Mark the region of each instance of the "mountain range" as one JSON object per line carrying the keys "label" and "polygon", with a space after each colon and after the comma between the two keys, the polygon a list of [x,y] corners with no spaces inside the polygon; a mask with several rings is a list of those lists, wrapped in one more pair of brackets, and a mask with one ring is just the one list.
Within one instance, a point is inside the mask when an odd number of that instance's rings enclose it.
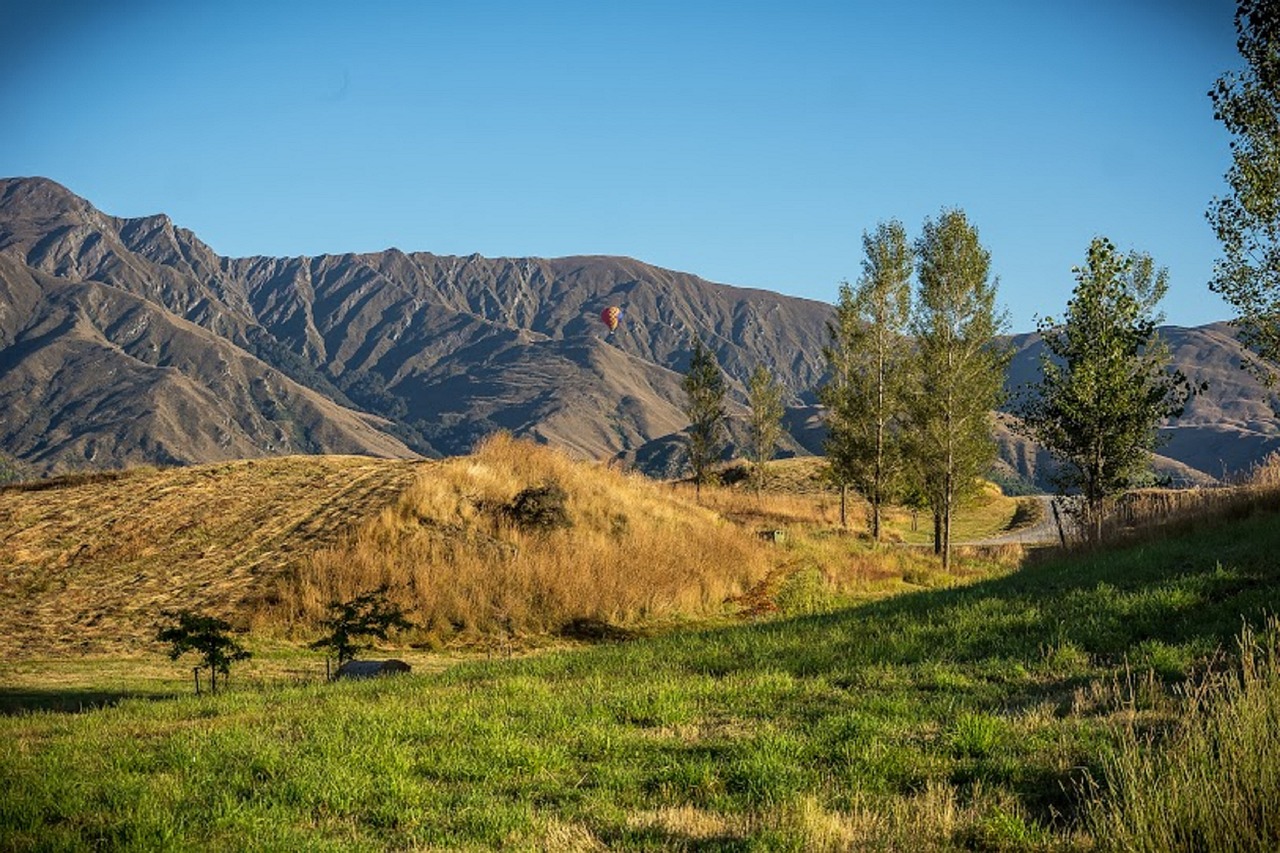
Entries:
{"label": "mountain range", "polygon": [[[50,179],[0,179],[0,449],[13,467],[35,474],[147,464],[173,465],[295,453],[345,453],[404,458],[465,453],[483,436],[499,428],[566,448],[580,457],[621,460],[654,474],[678,471],[678,434],[685,425],[681,384],[697,336],[714,352],[729,379],[732,416],[745,414],[745,379],[758,363],[773,371],[789,397],[784,453],[820,452],[823,430],[814,392],[822,380],[830,305],[762,290],[733,287],[621,257],[513,258],[458,257],[399,251],[284,258],[225,258],[164,215],[134,218],[111,217]],[[1240,364],[1242,350],[1229,325],[1162,329],[1178,367],[1209,389],[1192,401],[1183,417],[1167,425],[1158,470],[1184,482],[1207,482],[1239,472],[1280,446],[1280,427],[1265,390]],[[996,421],[1004,472],[1011,479],[1042,484],[1050,463],[1045,452],[1018,435],[1005,414]],[[1035,378],[1041,346],[1035,334],[1014,336],[1009,387],[1014,390]],[[623,308],[623,320],[612,333],[598,317],[611,304]]]}

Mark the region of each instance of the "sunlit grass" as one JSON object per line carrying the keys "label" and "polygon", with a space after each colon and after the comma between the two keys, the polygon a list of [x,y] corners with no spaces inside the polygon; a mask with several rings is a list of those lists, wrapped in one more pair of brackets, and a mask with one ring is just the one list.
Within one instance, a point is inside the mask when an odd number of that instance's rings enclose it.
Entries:
{"label": "sunlit grass", "polygon": [[[1047,561],[985,580],[724,628],[674,631],[654,638],[517,659],[465,662],[438,673],[361,684],[269,683],[235,678],[226,696],[140,701],[82,714],[41,714],[0,719],[0,773],[9,785],[0,807],[0,833],[13,846],[316,849],[653,848],[876,849],[1093,849],[1110,846],[1109,830],[1085,820],[1087,779],[1105,779],[1110,756],[1125,748],[1127,732],[1169,732],[1185,709],[1179,694],[1247,622],[1261,624],[1278,603],[1280,524],[1263,516],[1231,527],[1129,549]],[[1174,742],[1135,740],[1144,755]],[[1265,741],[1276,730],[1251,726]]]}

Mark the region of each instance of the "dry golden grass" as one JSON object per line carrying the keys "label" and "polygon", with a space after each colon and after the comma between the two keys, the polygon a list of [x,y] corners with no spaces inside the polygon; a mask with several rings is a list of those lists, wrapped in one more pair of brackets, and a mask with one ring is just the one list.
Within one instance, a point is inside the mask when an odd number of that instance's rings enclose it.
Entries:
{"label": "dry golden grass", "polygon": [[415,477],[416,462],[333,456],[272,458],[167,470],[141,469],[109,477],[62,480],[38,489],[5,489],[0,498],[0,653],[7,657],[129,651],[150,645],[161,609],[191,607],[238,621],[248,602],[260,596],[259,583],[278,574],[296,555],[336,542],[344,529],[386,503]]}
{"label": "dry golden grass", "polygon": [[630,827],[654,831],[681,846],[720,845],[734,841],[741,843],[765,830],[781,831],[788,837],[801,839],[806,851],[889,850],[953,850],[957,836],[970,842],[976,849],[1025,849],[1041,840],[1025,829],[1023,808],[1008,794],[974,785],[971,794],[962,800],[953,786],[928,782],[920,792],[903,797],[859,796],[849,808],[835,809],[826,807],[812,794],[763,813],[721,813],[686,804],[636,812],[628,817]]}
{"label": "dry golden grass", "polygon": [[[766,466],[765,488],[757,492],[743,467],[729,467],[722,475],[728,485],[703,486],[700,503],[740,524],[760,530],[787,528],[798,525],[819,528],[834,528],[840,525],[840,494],[825,478],[826,462],[822,456],[769,461]],[[1005,533],[1014,523],[1023,499],[1005,496],[995,483],[983,482],[976,494],[962,503],[953,518],[952,541],[956,543],[984,540]],[[882,541],[886,543],[932,544],[932,516],[927,510],[917,511],[899,505],[883,505],[882,510]],[[870,506],[864,498],[851,489],[846,494],[847,533],[868,536]],[[682,482],[672,487],[693,501],[694,489],[692,483]]]}
{"label": "dry golden grass", "polygon": [[[695,616],[722,611],[725,600],[742,592],[767,573],[772,555],[764,545],[708,509],[683,500],[661,484],[603,466],[573,462],[561,452],[499,434],[485,441],[473,455],[430,464],[393,504],[335,544],[298,563],[257,610],[257,623],[308,630],[324,616],[328,604],[386,584],[391,597],[427,634],[427,642],[534,634],[555,630],[578,618],[623,625],[670,616]],[[557,483],[567,494],[566,507],[572,526],[564,530],[526,531],[513,524],[502,510],[522,489]]]}
{"label": "dry golden grass", "polygon": [[[881,546],[870,542],[867,525],[868,504],[852,490],[846,495],[848,528],[839,527],[839,493],[825,482],[823,458],[803,458],[770,461],[764,489],[757,491],[744,472],[730,468],[723,478],[727,485],[704,485],[698,502],[744,528],[745,532],[775,543],[775,566],[737,603],[745,615],[809,612],[857,599],[876,598],[923,587],[931,588],[951,586],[1019,566],[1027,555],[1022,545],[956,546],[952,572],[942,572],[940,559],[925,547],[894,547],[904,544],[923,545],[932,541],[931,515],[920,512],[917,525],[909,508],[885,506]],[[962,506],[954,526],[956,539],[980,539],[1003,532],[1014,520],[1020,502],[1004,496],[994,484],[985,484],[979,495]],[[696,501],[693,484],[682,482],[667,487],[691,502]]]}
{"label": "dry golden grass", "polygon": [[1223,487],[1173,490],[1167,489],[1142,489],[1125,494],[1115,502],[1106,521],[1106,538],[1141,536],[1156,531],[1166,531],[1172,527],[1194,525],[1202,522],[1243,517],[1259,511],[1273,511],[1280,508],[1280,452],[1275,452],[1261,461],[1235,483]]}
{"label": "dry golden grass", "polygon": [[[819,491],[790,492],[774,487],[758,493],[749,488],[716,486],[704,486],[698,503],[743,526],[773,529],[799,524],[833,526],[839,523],[839,496],[833,492]],[[670,486],[673,492],[689,502],[695,502],[695,488],[686,482]],[[857,518],[861,518],[864,503],[856,497],[850,497],[850,511]]]}
{"label": "dry golden grass", "polygon": [[[601,465],[575,462],[553,449],[497,435],[468,457],[415,463],[354,457],[295,457],[65,479],[34,488],[0,489],[0,595],[0,654],[26,657],[155,651],[154,634],[163,610],[190,608],[212,613],[263,636],[297,639],[313,637],[330,604],[383,586],[421,629],[403,638],[433,648],[452,643],[546,637],[578,619],[596,627],[626,627],[741,612],[755,616],[774,611],[784,585],[791,599],[811,593],[791,580],[800,571],[818,577],[817,597],[882,595],[921,586],[950,585],[969,573],[963,565],[945,576],[925,549],[871,548],[856,531],[862,523],[861,503],[851,499],[853,532],[838,531],[838,495],[816,488],[816,460],[788,460],[763,493],[732,487],[705,488],[698,503],[691,488],[659,483]],[[551,483],[564,488],[570,529],[543,531],[522,530],[504,510],[522,490]],[[783,530],[777,542],[757,534]],[[975,555],[990,568],[992,554]]]}

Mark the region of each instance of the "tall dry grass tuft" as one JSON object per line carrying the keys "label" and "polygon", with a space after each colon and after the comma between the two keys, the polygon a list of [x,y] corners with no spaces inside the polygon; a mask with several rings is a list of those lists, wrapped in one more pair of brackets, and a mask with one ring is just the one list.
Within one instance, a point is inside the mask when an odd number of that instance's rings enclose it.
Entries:
{"label": "tall dry grass tuft", "polygon": [[1158,530],[1190,528],[1202,523],[1244,518],[1255,513],[1280,511],[1280,452],[1273,452],[1243,475],[1237,482],[1217,488],[1200,488],[1179,490],[1145,489],[1128,493],[1119,498],[1109,512],[1105,525],[1106,540],[1139,536]]}
{"label": "tall dry grass tuft", "polygon": [[[304,630],[314,625],[331,601],[348,599],[384,584],[390,588],[392,601],[436,640],[545,633],[582,618],[622,625],[670,615],[700,615],[719,610],[726,599],[739,594],[768,572],[767,548],[708,510],[681,499],[659,484],[600,465],[575,462],[553,449],[497,433],[470,455],[430,465],[394,504],[333,547],[310,556],[280,581],[270,617]],[[523,490],[549,485],[564,489],[568,529],[522,530],[507,509]]]}
{"label": "tall dry grass tuft", "polygon": [[[740,524],[764,527],[783,527],[795,524],[813,524],[831,527],[839,521],[838,496],[828,492],[792,492],[769,490],[757,492],[751,489],[708,485],[702,488],[701,504]],[[690,501],[694,501],[694,489],[692,485],[681,483],[670,487],[677,494]],[[854,499],[859,513],[865,504],[858,499]]]}
{"label": "tall dry grass tuft", "polygon": [[1103,848],[1139,851],[1280,850],[1280,680],[1280,623],[1272,616],[1259,637],[1246,627],[1239,638],[1240,655],[1233,669],[1191,690],[1179,728],[1161,744],[1131,730],[1106,765],[1105,786],[1094,790],[1087,815],[1094,834]]}

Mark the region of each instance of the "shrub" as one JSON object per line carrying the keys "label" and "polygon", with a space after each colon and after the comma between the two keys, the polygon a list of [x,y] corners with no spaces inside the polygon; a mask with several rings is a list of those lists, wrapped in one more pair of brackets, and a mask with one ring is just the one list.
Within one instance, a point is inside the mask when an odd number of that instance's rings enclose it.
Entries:
{"label": "shrub", "polygon": [[384,585],[373,591],[361,595],[348,602],[332,602],[329,606],[329,617],[320,624],[330,632],[311,644],[309,648],[333,651],[339,665],[354,658],[359,651],[369,647],[371,638],[386,640],[392,628],[407,629],[413,625],[405,618],[401,609],[390,604],[387,599],[388,588]]}
{"label": "shrub", "polygon": [[557,483],[553,482],[548,484],[526,488],[518,493],[503,509],[504,515],[523,530],[549,531],[571,527],[571,523],[566,507],[567,491]]}
{"label": "shrub", "polygon": [[[176,624],[161,629],[157,634],[157,640],[170,644],[169,657],[174,660],[188,652],[196,652],[201,656],[204,666],[209,667],[211,692],[216,692],[218,672],[228,678],[231,663],[250,658],[251,654],[225,633],[232,627],[222,619],[185,610],[176,613],[166,612],[165,616],[174,620]],[[197,676],[195,691],[199,692],[199,682]]]}

